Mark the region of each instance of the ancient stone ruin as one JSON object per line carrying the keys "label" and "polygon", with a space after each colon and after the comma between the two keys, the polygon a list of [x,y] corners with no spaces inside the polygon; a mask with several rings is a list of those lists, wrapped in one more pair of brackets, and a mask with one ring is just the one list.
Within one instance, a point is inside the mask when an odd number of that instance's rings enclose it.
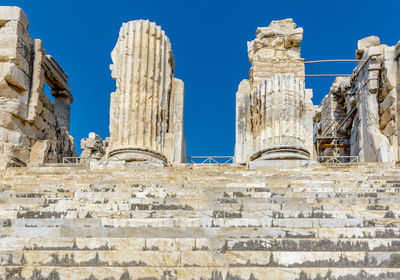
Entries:
{"label": "ancient stone ruin", "polygon": [[399,65],[400,44],[393,46],[381,45],[379,37],[371,36],[358,41],[356,58],[360,60],[351,77],[338,77],[332,85],[330,91],[321,104],[319,110],[314,117],[317,129],[314,134],[323,136],[316,140],[317,148],[322,156],[357,156],[361,162],[397,162],[399,158],[398,140],[399,134],[398,108],[399,104],[398,98],[400,90]]}
{"label": "ancient stone ruin", "polygon": [[[303,31],[290,19],[274,21],[267,27],[257,28],[256,39],[248,44],[248,55],[252,65],[248,80],[241,81],[237,94],[235,164],[185,164],[185,143],[183,131],[183,82],[173,77],[174,65],[170,43],[160,26],[145,20],[130,21],[122,25],[117,43],[112,53],[112,76],[116,81],[116,91],[111,94],[110,119],[110,136],[103,141],[95,132],[81,140],[82,155],[76,158],[72,139],[68,134],[71,97],[66,75],[52,57],[45,54],[39,39],[32,40],[27,32],[28,22],[22,10],[16,7],[0,7],[0,145],[1,149],[0,188],[0,280],[60,280],[69,279],[110,280],[187,280],[395,280],[400,279],[400,170],[398,164],[398,100],[400,85],[400,43],[391,47],[384,45],[374,36],[360,40],[356,53],[357,66],[350,77],[337,77],[320,106],[311,104],[312,90],[305,87],[305,62],[299,54]],[[51,102],[44,89],[46,82],[56,102]]]}
{"label": "ancient stone ruin", "polygon": [[173,77],[174,69],[174,62],[170,42],[161,27],[152,22],[141,20],[127,22],[122,25],[117,43],[112,53],[113,65],[111,64],[112,76],[116,81],[117,89],[111,96],[110,119],[110,142],[108,155],[110,160],[123,160],[127,162],[148,161],[164,164],[168,162],[175,163],[182,163],[185,159],[185,141],[183,131],[183,114],[184,86],[182,81]]}
{"label": "ancient stone ruin", "polygon": [[[249,79],[241,81],[236,97],[236,129],[235,162],[245,164],[250,162],[251,167],[264,167],[273,160],[275,166],[278,160],[308,160],[312,154],[312,121],[313,111],[311,99],[313,93],[304,87],[304,61],[300,56],[300,44],[302,40],[303,28],[296,28],[296,24],[290,19],[281,21],[273,21],[269,27],[258,28],[256,34],[258,38],[248,43],[248,50],[249,60],[252,65],[250,72]],[[285,166],[290,163],[286,161]]]}
{"label": "ancient stone ruin", "polygon": [[[70,104],[73,100],[67,81],[67,76],[52,56],[46,54],[40,39],[31,39],[27,31],[29,23],[25,15],[21,9],[16,7],[1,7],[0,12],[0,117],[0,152],[1,156],[0,163],[3,168],[14,165],[23,166],[29,163],[61,162],[63,157],[70,156],[75,156],[74,141],[69,134]],[[44,92],[45,82],[51,89],[51,94],[55,99],[54,104]]]}

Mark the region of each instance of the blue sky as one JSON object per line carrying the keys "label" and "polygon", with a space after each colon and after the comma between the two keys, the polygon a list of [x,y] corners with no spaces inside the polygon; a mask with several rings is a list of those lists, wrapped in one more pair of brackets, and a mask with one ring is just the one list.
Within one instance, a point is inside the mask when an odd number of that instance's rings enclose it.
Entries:
{"label": "blue sky", "polygon": [[[364,1],[290,1],[216,1],[130,1],[126,0],[94,1],[1,0],[0,5],[13,5],[21,7],[27,15],[30,22],[29,32],[32,38],[41,38],[47,53],[53,55],[69,76],[69,82],[75,100],[71,108],[71,133],[75,138],[75,143],[79,152],[80,139],[87,136],[90,131],[96,132],[103,138],[108,136],[110,93],[115,90],[115,83],[112,79],[109,68],[111,61],[110,54],[116,42],[122,22],[138,19],[148,19],[160,25],[170,39],[175,60],[175,76],[185,82],[185,130],[188,155],[233,155],[235,132],[235,93],[241,80],[247,78],[250,65],[247,59],[247,41],[254,40],[257,26],[268,26],[271,21],[292,17],[299,27],[303,27],[302,57],[308,60],[345,58],[352,59],[359,39],[371,35],[379,35],[383,44],[394,45],[400,40],[399,21],[400,0]],[[306,73],[350,73],[355,65],[351,63],[334,63],[330,64],[316,64],[306,66]],[[328,91],[333,78],[306,78],[306,87],[314,89],[314,104],[319,104],[323,97]]]}

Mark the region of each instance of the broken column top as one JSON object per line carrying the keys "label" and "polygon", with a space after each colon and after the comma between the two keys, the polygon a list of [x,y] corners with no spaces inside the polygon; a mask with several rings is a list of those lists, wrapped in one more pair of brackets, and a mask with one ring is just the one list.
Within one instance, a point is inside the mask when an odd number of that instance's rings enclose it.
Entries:
{"label": "broken column top", "polygon": [[371,47],[380,45],[380,38],[376,36],[369,36],[359,40],[357,46],[356,55],[356,59],[361,59],[363,54],[364,54],[365,50]]}
{"label": "broken column top", "polygon": [[248,47],[248,57],[249,61],[252,65],[249,75],[249,80],[252,91],[263,79],[272,78],[277,74],[282,75],[294,73],[295,77],[299,78],[304,81],[304,61],[300,56],[300,45],[303,35],[303,28],[296,28],[296,25],[292,19],[283,19],[285,20],[274,21],[267,27],[259,27],[256,32],[256,37],[254,40],[247,43]]}
{"label": "broken column top", "polygon": [[282,20],[274,21],[267,27],[258,27],[256,33],[256,39],[248,43],[249,59],[251,63],[254,55],[260,50],[264,48],[270,49],[283,50],[287,51],[292,49],[292,52],[288,53],[270,52],[266,52],[266,55],[271,59],[278,58],[282,55],[287,55],[292,58],[295,57],[300,59],[300,49],[298,48],[302,40],[303,34],[303,29],[300,27],[296,29],[296,25],[291,18]]}

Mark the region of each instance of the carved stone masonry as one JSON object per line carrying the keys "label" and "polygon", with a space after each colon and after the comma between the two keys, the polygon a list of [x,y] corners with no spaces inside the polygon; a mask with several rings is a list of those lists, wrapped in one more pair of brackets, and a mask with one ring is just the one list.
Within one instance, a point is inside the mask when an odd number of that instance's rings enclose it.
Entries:
{"label": "carved stone masonry", "polygon": [[251,124],[250,129],[255,141],[253,143],[255,153],[250,158],[252,161],[260,158],[265,159],[309,159],[309,152],[304,148],[305,136],[303,121],[305,93],[304,84],[300,79],[295,78],[293,74],[277,75],[272,78],[263,80],[259,86],[250,94],[250,118]]}
{"label": "carved stone masonry", "polygon": [[108,157],[112,160],[124,160],[128,162],[147,161],[155,162],[164,164],[168,162],[175,163],[183,162],[185,158],[185,144],[183,132],[183,114],[184,86],[182,81],[173,77],[174,67],[174,61],[169,40],[164,31],[154,23],[147,20],[138,20],[127,22],[122,25],[117,43],[111,55],[113,62],[111,66],[112,76],[116,81],[116,91],[111,94],[110,121],[110,145],[108,151]]}
{"label": "carved stone masonry", "polygon": [[[73,100],[67,80],[67,76],[51,55],[46,55],[40,39],[32,39],[27,31],[29,24],[26,16],[19,7],[0,7],[0,168],[17,165],[36,164],[41,164],[49,162],[61,162],[63,157],[75,156],[74,144],[73,139],[69,134],[69,120],[70,104]],[[55,99],[54,104],[44,92],[45,82],[51,87],[51,93]]]}

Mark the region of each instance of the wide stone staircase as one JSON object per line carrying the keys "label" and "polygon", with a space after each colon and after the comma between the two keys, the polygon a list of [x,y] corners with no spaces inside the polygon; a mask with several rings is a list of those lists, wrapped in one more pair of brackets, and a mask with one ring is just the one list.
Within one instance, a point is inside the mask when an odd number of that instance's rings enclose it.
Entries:
{"label": "wide stone staircase", "polygon": [[346,167],[249,170],[236,166],[201,166],[185,165],[160,169],[92,169],[68,166],[58,167],[16,168],[0,171],[0,279],[30,279],[34,280],[55,279],[122,279],[160,280],[179,279],[247,280],[266,279],[313,280],[400,279],[400,169],[395,166],[379,164],[359,164]]}

